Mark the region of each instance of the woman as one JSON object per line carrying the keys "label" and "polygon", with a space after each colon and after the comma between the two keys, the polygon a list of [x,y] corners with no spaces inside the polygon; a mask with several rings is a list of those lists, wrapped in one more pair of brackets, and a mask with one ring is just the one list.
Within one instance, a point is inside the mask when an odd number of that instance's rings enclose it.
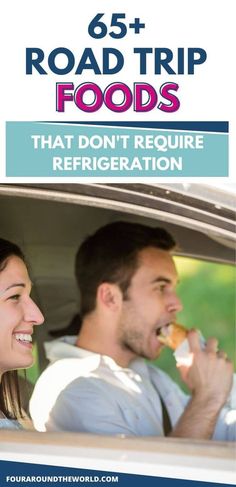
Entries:
{"label": "woman", "polygon": [[33,363],[32,348],[32,335],[34,325],[39,325],[43,323],[44,319],[39,309],[30,297],[31,287],[31,282],[28,273],[23,254],[18,246],[6,240],[0,238],[0,428],[20,429],[22,425],[16,420],[24,417],[21,405],[19,384],[16,369],[22,369],[30,367]]}

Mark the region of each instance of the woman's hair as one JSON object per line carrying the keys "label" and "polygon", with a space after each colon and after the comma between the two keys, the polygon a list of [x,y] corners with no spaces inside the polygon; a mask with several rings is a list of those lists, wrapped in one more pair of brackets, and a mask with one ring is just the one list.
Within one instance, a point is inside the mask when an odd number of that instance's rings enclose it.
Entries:
{"label": "woman's hair", "polygon": [[[2,379],[0,383],[0,410],[4,413],[7,418],[11,419],[15,419],[19,417],[23,417],[23,413],[21,403],[20,390],[17,371],[8,371],[3,374]],[[4,239],[0,238],[0,273],[4,270],[7,264],[8,259],[12,256],[17,256],[25,262],[25,258],[20,248],[15,244]]]}

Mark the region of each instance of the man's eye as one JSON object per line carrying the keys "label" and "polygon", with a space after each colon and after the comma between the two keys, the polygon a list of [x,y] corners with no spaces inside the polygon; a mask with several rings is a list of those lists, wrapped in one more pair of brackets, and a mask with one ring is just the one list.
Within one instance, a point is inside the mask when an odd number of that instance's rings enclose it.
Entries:
{"label": "man's eye", "polygon": [[160,292],[164,292],[165,288],[166,290],[166,285],[164,284],[162,285],[158,285],[160,286],[156,287],[156,291]]}
{"label": "man's eye", "polygon": [[16,294],[11,296],[7,299],[9,300],[18,301],[20,297],[20,294]]}

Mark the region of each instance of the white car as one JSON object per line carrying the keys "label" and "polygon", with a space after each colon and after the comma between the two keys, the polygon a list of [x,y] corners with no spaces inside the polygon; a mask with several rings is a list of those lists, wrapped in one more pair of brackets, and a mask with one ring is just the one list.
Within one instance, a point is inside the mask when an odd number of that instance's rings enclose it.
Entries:
{"label": "white car", "polygon": [[[125,220],[163,226],[172,233],[179,245],[179,254],[215,262],[235,264],[235,210],[236,206],[235,187],[231,185],[215,188],[209,185],[188,184],[37,184],[0,184],[0,221],[1,237],[17,242],[27,256],[34,284],[33,295],[46,317],[45,325],[36,329],[39,372],[47,365],[43,345],[53,330],[65,327],[76,312],[79,304],[74,276],[74,257],[80,242],[99,227],[111,221]],[[230,443],[163,438],[147,438],[105,437],[75,433],[38,433],[34,431],[0,431],[0,460],[71,467],[108,472],[130,473],[150,476],[197,480],[233,484],[235,480],[235,446]]]}

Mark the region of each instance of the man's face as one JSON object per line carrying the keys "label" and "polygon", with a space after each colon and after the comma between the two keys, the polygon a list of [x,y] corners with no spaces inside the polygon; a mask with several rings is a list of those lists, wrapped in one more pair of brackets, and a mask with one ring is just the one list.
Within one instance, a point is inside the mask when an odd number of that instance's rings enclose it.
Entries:
{"label": "man's face", "polygon": [[123,350],[127,350],[131,359],[138,355],[152,360],[156,358],[160,353],[162,346],[158,340],[157,331],[163,326],[175,320],[177,312],[182,309],[182,305],[176,294],[175,288],[178,280],[177,272],[172,258],[169,252],[152,247],[148,247],[139,253],[139,267],[132,277],[128,292],[128,297],[123,302],[121,317],[119,321],[119,343]]}

